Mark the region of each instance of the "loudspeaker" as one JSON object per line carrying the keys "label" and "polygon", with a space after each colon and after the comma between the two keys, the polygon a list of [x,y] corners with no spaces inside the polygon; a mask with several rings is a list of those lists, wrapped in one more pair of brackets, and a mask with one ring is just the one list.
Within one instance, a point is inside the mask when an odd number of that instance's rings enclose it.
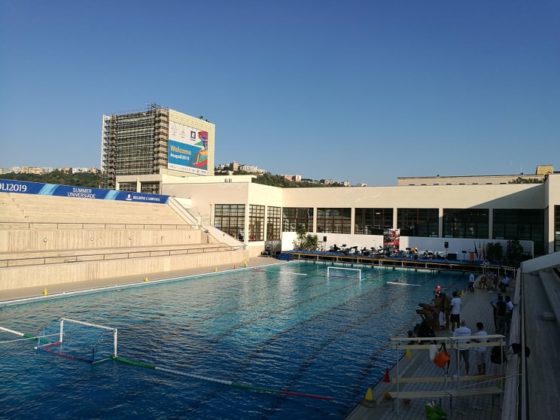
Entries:
{"label": "loudspeaker", "polygon": [[323,242],[327,242],[327,236],[323,236]]}
{"label": "loudspeaker", "polygon": [[449,245],[448,241],[445,241],[444,243],[444,247],[446,250],[449,246]]}

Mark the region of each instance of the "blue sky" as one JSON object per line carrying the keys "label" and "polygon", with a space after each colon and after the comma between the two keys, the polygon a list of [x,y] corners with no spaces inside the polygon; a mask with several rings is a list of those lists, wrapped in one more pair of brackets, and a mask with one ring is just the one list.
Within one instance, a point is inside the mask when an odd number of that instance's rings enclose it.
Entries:
{"label": "blue sky", "polygon": [[202,115],[216,124],[216,163],[236,161],[258,165],[274,173],[287,173],[380,185],[394,185],[398,176],[458,175],[533,172],[537,164],[552,164],[560,171],[560,3],[556,1],[364,1],[293,0],[217,1],[123,1],[53,1],[0,0],[0,167],[22,165],[45,166],[99,166],[102,114],[134,111],[154,102],[195,116]]}

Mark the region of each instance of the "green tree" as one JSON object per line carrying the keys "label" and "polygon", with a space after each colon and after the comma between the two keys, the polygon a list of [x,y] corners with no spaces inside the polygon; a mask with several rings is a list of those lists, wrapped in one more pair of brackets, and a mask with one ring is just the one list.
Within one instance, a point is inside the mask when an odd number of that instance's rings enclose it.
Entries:
{"label": "green tree", "polygon": [[309,251],[316,251],[318,248],[318,239],[317,235],[307,234],[305,237],[303,245],[303,249]]}
{"label": "green tree", "polygon": [[506,253],[506,260],[509,265],[516,267],[518,267],[523,260],[525,259],[524,254],[523,248],[518,240],[511,240],[507,242]]}
{"label": "green tree", "polygon": [[501,244],[501,243],[496,242],[498,243],[488,243],[486,246],[486,257],[490,262],[497,263],[501,263],[503,259],[503,248]]}
{"label": "green tree", "polygon": [[95,188],[99,187],[100,181],[100,174],[86,173],[79,173],[71,174],[57,170],[41,175],[35,174],[9,173],[0,175],[0,178],[7,179],[11,179],[23,181],[37,182],[55,184],[60,184],[83,187],[90,187]]}
{"label": "green tree", "polygon": [[307,231],[304,224],[300,224],[296,226],[296,239],[293,241],[294,249],[299,250],[303,250],[304,248]]}

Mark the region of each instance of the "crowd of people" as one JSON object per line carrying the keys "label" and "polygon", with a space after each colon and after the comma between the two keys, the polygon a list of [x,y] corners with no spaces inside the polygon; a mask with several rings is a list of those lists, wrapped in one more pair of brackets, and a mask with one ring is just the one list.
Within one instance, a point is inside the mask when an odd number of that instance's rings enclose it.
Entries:
{"label": "crowd of people", "polygon": [[[477,329],[473,332],[466,320],[461,318],[462,296],[468,291],[472,292],[483,283],[486,289],[492,289],[493,295],[489,303],[492,308],[495,334],[508,335],[511,324],[511,319],[514,306],[510,296],[504,296],[508,291],[510,280],[507,275],[500,278],[495,274],[480,275],[477,279],[473,272],[469,276],[469,284],[467,290],[454,290],[450,296],[442,290],[441,286],[437,285],[434,290],[434,297],[430,303],[420,303],[416,312],[421,316],[421,322],[415,325],[414,330],[408,332],[409,337],[420,337],[425,338],[436,337],[436,331],[449,331],[453,337],[458,337],[457,346],[457,356],[464,367],[465,374],[473,373],[480,375],[486,374],[488,348],[484,346],[475,347],[472,352],[460,344],[468,342],[487,342],[483,337],[488,335],[484,323],[480,320],[475,324]],[[476,365],[476,372],[470,370],[471,362]],[[459,337],[470,337],[463,340]],[[485,282],[480,281],[483,277]]]}

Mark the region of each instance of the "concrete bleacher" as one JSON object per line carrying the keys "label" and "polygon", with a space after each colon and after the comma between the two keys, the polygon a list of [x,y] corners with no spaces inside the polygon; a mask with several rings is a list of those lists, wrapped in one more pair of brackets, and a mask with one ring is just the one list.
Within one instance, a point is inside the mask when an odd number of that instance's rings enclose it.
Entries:
{"label": "concrete bleacher", "polygon": [[136,274],[143,274],[227,263],[239,264],[246,258],[244,250],[223,243],[206,230],[194,225],[177,211],[167,204],[135,203],[120,201],[73,198],[7,193],[0,193],[0,291],[10,289],[57,283],[82,281]]}
{"label": "concrete bleacher", "polygon": [[0,221],[5,222],[16,221],[34,223],[59,223],[70,222],[74,223],[153,224],[185,224],[184,220],[179,217],[169,206],[157,204],[150,204],[133,202],[71,198],[22,194],[2,193],[0,197]]}

